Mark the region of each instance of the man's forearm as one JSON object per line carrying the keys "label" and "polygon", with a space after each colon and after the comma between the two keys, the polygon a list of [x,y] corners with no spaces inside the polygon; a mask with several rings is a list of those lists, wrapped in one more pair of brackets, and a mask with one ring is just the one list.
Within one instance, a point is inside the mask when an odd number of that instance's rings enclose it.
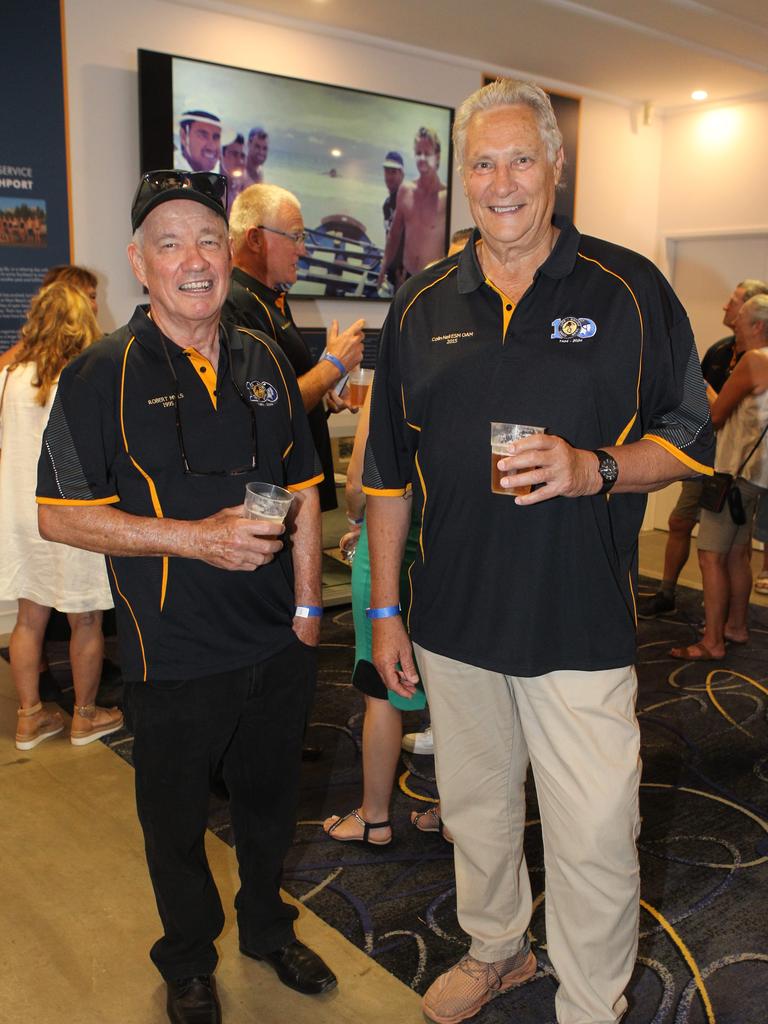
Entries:
{"label": "man's forearm", "polygon": [[196,522],[134,516],[108,505],[93,506],[38,505],[39,533],[44,539],[108,555],[123,556],[169,556],[192,557],[194,553]]}
{"label": "man's forearm", "polygon": [[291,509],[288,532],[292,540],[292,555],[294,572],[296,604],[301,605],[320,605],[322,601],[322,583],[321,579],[322,547],[321,515],[318,489],[315,486],[295,493]]}
{"label": "man's forearm", "polygon": [[340,373],[333,363],[328,360],[321,360],[310,370],[298,378],[298,384],[304,408],[308,412],[317,406],[327,391],[333,387],[340,379]]}
{"label": "man's forearm", "polygon": [[646,493],[662,489],[673,482],[695,476],[702,471],[689,466],[658,443],[650,440],[641,440],[624,446],[608,447],[603,449],[615,458],[619,466],[619,475],[612,493]]}
{"label": "man's forearm", "polygon": [[411,517],[412,503],[400,497],[367,495],[367,517],[371,570],[371,607],[385,607],[395,605],[399,602],[399,586],[400,570]]}
{"label": "man's forearm", "polygon": [[135,516],[109,506],[75,506],[42,504],[38,509],[39,532],[45,539],[112,556],[157,557],[173,556],[200,560],[220,568],[232,571],[251,571],[269,562],[282,547],[283,526],[270,520],[245,520],[243,506],[229,507],[203,519],[191,521]]}

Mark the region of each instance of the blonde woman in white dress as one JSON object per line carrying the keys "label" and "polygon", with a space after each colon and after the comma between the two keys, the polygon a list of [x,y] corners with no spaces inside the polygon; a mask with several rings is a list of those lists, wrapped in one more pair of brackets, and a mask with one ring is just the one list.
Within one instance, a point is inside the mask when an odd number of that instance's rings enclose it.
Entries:
{"label": "blonde woman in white dress", "polygon": [[95,706],[103,659],[102,610],[113,607],[103,556],[43,540],[37,532],[36,471],[42,435],[50,414],[60,372],[67,363],[101,335],[88,299],[81,290],[59,281],[44,288],[33,298],[14,362],[0,372],[0,600],[18,600],[18,617],[10,642],[11,673],[19,700],[16,747],[26,751],[64,731],[62,713],[45,708],[40,702],[39,673],[45,629],[53,607],[66,614],[71,628],[70,655],[76,699],[70,741],[78,747],[122,728],[124,718],[118,708],[106,709]]}

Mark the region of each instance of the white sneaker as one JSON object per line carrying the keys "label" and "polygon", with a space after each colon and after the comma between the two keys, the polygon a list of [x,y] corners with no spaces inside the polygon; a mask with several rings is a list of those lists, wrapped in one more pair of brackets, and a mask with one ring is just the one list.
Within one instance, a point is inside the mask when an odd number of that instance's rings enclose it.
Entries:
{"label": "white sneaker", "polygon": [[433,755],[434,749],[431,724],[422,732],[409,733],[404,735],[402,741],[402,749],[408,752],[420,755]]}

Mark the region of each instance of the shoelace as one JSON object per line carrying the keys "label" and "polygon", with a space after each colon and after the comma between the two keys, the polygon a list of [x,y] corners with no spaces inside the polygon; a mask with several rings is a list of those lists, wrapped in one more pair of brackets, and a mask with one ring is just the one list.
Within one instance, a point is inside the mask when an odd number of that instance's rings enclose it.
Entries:
{"label": "shoelace", "polygon": [[479,961],[467,954],[458,965],[460,970],[472,979],[483,983],[490,989],[495,991],[499,989],[501,985],[501,976],[492,963],[487,963]]}

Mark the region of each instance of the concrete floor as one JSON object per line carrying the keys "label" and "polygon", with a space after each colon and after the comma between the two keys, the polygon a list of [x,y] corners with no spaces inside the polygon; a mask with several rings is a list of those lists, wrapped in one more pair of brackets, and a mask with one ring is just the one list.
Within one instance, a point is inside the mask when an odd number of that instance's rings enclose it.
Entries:
{"label": "concrete floor", "polygon": [[[13,740],[17,703],[7,663],[0,658],[0,864],[1,936],[0,1021],[16,1024],[153,1024],[165,1021],[165,988],[146,953],[159,933],[158,918],[144,860],[142,838],[135,815],[132,768],[101,743],[74,749],[63,734],[28,752],[16,751]],[[305,997],[283,987],[269,967],[240,956],[232,905],[238,881],[234,852],[210,832],[207,837],[208,854],[228,916],[219,944],[220,960],[217,976],[225,1023],[258,1021],[262,1024],[355,1024],[421,1020],[418,996],[300,904],[297,935],[321,954],[341,979],[336,991],[320,997]]]}
{"label": "concrete floor", "polygon": [[[29,752],[18,752],[14,745],[16,699],[7,663],[0,658],[0,803],[3,818],[0,834],[0,905],[3,909],[0,987],[0,1020],[22,1024],[154,1024],[165,1020],[164,987],[146,954],[158,933],[158,921],[144,860],[142,841],[134,810],[132,769],[101,743],[75,749],[61,736]],[[313,914],[310,908],[301,904],[297,933],[326,959],[340,978],[339,989],[323,997],[303,997],[280,985],[270,968],[239,956],[232,904],[237,884],[235,853],[212,834],[207,835],[209,855],[228,915],[219,945],[221,961],[216,975],[227,1024],[258,1020],[262,1024],[362,1024],[420,1021],[419,997]],[[658,532],[641,535],[641,572],[660,578],[666,534]],[[695,551],[680,580],[688,586],[700,586]]]}

